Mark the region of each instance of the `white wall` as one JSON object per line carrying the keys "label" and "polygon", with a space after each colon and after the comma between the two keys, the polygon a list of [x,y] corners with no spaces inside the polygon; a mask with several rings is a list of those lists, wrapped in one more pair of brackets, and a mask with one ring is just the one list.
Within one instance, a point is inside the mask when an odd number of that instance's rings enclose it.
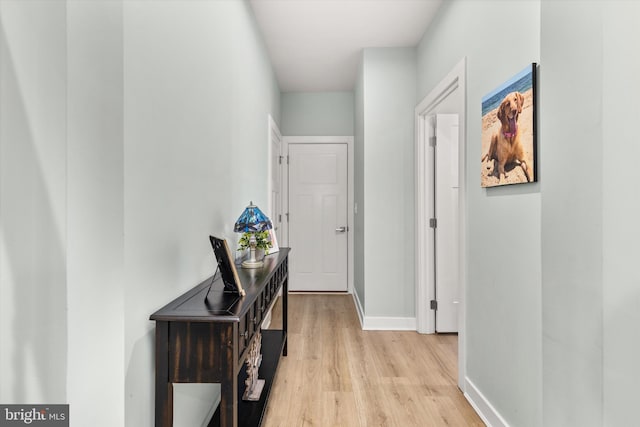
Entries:
{"label": "white wall", "polygon": [[[567,425],[602,426],[602,363],[603,331],[602,290],[603,223],[602,102],[603,45],[602,4],[598,2],[584,3],[577,17],[571,4],[564,2],[555,3],[542,2],[541,29],[541,102],[544,106],[540,115],[542,202],[542,257],[543,409],[545,426],[563,426]],[[569,166],[565,160],[578,150],[580,161]],[[574,107],[564,108],[567,95]],[[571,49],[573,55],[565,55],[566,49]]]}
{"label": "white wall", "polygon": [[416,102],[416,81],[415,48],[373,48],[363,50],[362,95],[364,101],[363,116],[363,142],[356,146],[363,146],[363,151],[358,154],[363,156],[363,181],[362,185],[364,206],[359,206],[359,215],[364,215],[364,269],[366,301],[364,305],[365,317],[398,318],[400,323],[415,317],[414,288],[414,229],[414,193],[413,112]]}
{"label": "white wall", "polygon": [[[280,121],[280,94],[266,52],[247,3],[243,1],[28,1],[3,0],[0,4],[0,256],[0,398],[3,403],[70,403],[73,425],[112,426],[148,426],[154,423],[154,326],[148,315],[216,270],[207,234],[224,235],[236,246],[232,225],[249,200],[267,206],[267,114]],[[177,386],[175,412],[176,426],[203,425],[216,399],[216,386]]]}
{"label": "white wall", "polygon": [[124,417],[124,338],[123,229],[123,78],[122,1],[75,1],[67,3],[67,213],[68,366],[67,379],[68,397],[73,425],[112,426],[122,425]]}
{"label": "white wall", "polygon": [[67,274],[66,101],[66,10],[64,2],[30,1],[0,1],[0,308],[0,401],[4,403],[44,402],[65,403],[67,399]]}
{"label": "white wall", "polygon": [[[571,2],[446,2],[418,49],[419,93],[422,97],[463,56],[467,56],[468,159],[479,158],[479,108],[481,95],[525,64],[540,58],[539,95],[539,184],[498,189],[480,190],[477,162],[468,163],[468,253],[467,375],[510,426],[580,426],[626,425],[633,416],[635,389],[640,379],[640,334],[636,325],[640,319],[640,276],[635,266],[640,228],[635,225],[640,209],[634,186],[639,177],[637,169],[623,159],[633,159],[638,150],[632,124],[640,112],[635,97],[640,61],[629,53],[629,41],[639,37],[640,6],[633,2],[582,2],[579,15]],[[519,16],[519,31],[509,38],[502,37],[503,25],[512,16]]]}
{"label": "white wall", "polygon": [[[149,315],[214,272],[215,263],[208,239],[209,234],[227,237],[234,247],[238,237],[233,232],[233,223],[251,199],[259,206],[267,206],[267,113],[279,121],[279,102],[277,85],[250,10],[246,2],[226,1],[194,2],[172,1],[155,2],[127,1],[124,5],[124,132],[125,304],[126,426],[146,426],[153,418],[154,324],[148,320]],[[217,396],[218,386],[181,386],[176,390],[175,426],[200,426]]]}
{"label": "white wall", "polygon": [[629,41],[640,39],[640,2],[603,2],[603,143],[603,299],[603,399],[604,425],[611,426],[624,425],[635,417],[637,386],[640,381],[640,306],[640,271],[637,266],[640,236],[640,226],[637,219],[640,215],[640,200],[637,196],[637,184],[640,180],[640,170],[624,159],[635,159],[640,157],[640,146],[634,125],[640,115],[640,105],[632,94],[640,94],[640,56],[629,54]]}
{"label": "white wall", "polygon": [[[640,215],[640,202],[635,195],[639,172],[625,162],[638,152],[633,124],[640,112],[639,104],[628,96],[638,91],[637,75],[640,70],[640,60],[629,53],[629,41],[637,38],[640,32],[635,24],[640,17],[640,7],[634,2],[598,2],[585,3],[577,17],[573,7],[566,3],[542,3],[541,60],[546,66],[541,78],[544,105],[549,107],[542,112],[544,147],[542,215],[543,271],[544,426],[582,425],[586,426],[625,425],[632,419],[637,385],[640,380],[640,334],[637,327],[640,316],[640,278],[635,263],[638,258],[637,240],[640,236],[636,218]],[[567,164],[566,159],[577,154],[581,161]],[[564,108],[567,95],[572,101],[573,108]],[[568,48],[573,52],[570,56],[564,54]]]}
{"label": "white wall", "polygon": [[444,2],[417,49],[418,75],[418,100],[427,95],[463,57],[467,56],[467,154],[467,269],[466,322],[467,376],[511,426],[539,426],[542,418],[541,255],[540,184],[533,184],[487,189],[480,188],[480,149],[481,97],[532,62],[538,62],[540,45],[540,1],[451,1]]}
{"label": "white wall", "polygon": [[364,143],[365,136],[364,131],[364,83],[363,62],[361,57],[358,69],[357,80],[354,90],[354,192],[354,291],[361,305],[364,306],[365,302],[365,284],[364,243],[365,239],[364,230],[364,216],[365,212],[364,189],[364,154],[365,150]]}
{"label": "white wall", "polygon": [[124,408],[122,395],[124,382],[122,264],[122,129],[121,10],[120,2],[5,1],[0,4],[2,16],[1,74],[0,147],[2,163],[0,192],[2,247],[0,287],[2,308],[1,401],[20,403],[69,403],[73,409],[74,423],[81,425],[116,425],[122,423]]}
{"label": "white wall", "polygon": [[305,92],[289,92],[282,94],[281,103],[282,126],[281,131],[283,135],[294,136],[350,136],[354,134],[354,92],[319,92],[315,93]]}

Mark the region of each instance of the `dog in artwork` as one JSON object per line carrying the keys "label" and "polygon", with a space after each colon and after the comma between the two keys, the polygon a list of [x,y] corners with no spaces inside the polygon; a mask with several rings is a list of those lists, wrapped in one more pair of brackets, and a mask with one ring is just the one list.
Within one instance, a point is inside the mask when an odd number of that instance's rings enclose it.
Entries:
{"label": "dog in artwork", "polygon": [[512,163],[517,163],[522,169],[528,182],[531,182],[530,171],[525,159],[524,152],[520,138],[520,133],[518,123],[518,119],[523,107],[524,99],[523,95],[519,92],[510,92],[503,100],[498,109],[497,116],[501,124],[500,129],[492,135],[489,150],[482,158],[482,163],[489,160],[493,165],[493,173],[502,183],[507,176],[505,170],[505,166]]}

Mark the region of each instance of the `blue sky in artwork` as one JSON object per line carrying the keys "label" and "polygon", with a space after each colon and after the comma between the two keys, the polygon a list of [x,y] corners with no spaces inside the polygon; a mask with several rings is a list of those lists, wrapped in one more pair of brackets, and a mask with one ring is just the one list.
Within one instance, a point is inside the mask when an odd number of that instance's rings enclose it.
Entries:
{"label": "blue sky in artwork", "polygon": [[518,91],[523,92],[531,88],[533,84],[533,80],[532,65],[529,65],[521,71],[507,80],[507,81],[486,95],[482,99],[482,116],[494,109],[500,104],[505,95],[513,91]]}

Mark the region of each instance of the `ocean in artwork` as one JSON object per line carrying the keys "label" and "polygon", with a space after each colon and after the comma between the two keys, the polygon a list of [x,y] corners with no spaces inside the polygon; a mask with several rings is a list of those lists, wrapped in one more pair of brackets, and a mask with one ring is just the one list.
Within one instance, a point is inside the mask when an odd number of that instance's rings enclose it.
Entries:
{"label": "ocean in artwork", "polygon": [[533,67],[530,65],[510,79],[494,91],[486,95],[482,99],[482,116],[498,107],[506,95],[512,92],[517,91],[522,93],[532,88],[533,84]]}

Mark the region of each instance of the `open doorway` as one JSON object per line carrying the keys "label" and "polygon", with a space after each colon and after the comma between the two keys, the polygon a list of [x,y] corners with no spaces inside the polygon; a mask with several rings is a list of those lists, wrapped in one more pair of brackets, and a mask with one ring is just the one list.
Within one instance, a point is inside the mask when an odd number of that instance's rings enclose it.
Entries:
{"label": "open doorway", "polygon": [[416,311],[417,329],[419,333],[437,333],[435,309],[437,309],[436,289],[435,258],[444,254],[436,254],[435,234],[432,227],[437,227],[437,218],[432,221],[432,199],[434,191],[431,187],[436,173],[433,158],[434,152],[429,149],[436,128],[433,117],[439,114],[457,115],[458,141],[457,148],[452,158],[456,158],[457,184],[456,198],[458,215],[456,231],[457,244],[453,256],[457,255],[456,264],[458,285],[456,305],[458,341],[458,387],[465,392],[465,359],[466,355],[465,338],[465,302],[464,298],[466,287],[465,261],[466,245],[466,208],[465,204],[466,186],[465,158],[466,152],[466,87],[466,61],[464,57],[443,80],[421,101],[415,109],[416,197]]}

